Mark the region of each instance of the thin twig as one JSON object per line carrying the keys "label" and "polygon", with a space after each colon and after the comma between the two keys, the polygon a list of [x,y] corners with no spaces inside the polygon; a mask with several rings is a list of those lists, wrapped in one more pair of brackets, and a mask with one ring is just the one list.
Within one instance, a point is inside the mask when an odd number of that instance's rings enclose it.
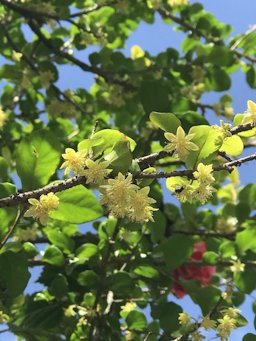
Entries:
{"label": "thin twig", "polygon": [[14,231],[20,220],[23,216],[27,208],[27,205],[25,205],[22,210],[19,210],[16,216],[15,220],[13,224],[10,228],[9,230],[0,242],[0,249],[5,245],[7,241],[10,237]]}

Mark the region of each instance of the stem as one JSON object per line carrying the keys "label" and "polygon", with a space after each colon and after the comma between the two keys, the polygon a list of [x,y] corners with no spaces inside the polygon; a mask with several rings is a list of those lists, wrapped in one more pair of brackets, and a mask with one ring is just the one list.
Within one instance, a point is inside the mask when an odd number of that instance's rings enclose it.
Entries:
{"label": "stem", "polygon": [[[96,312],[97,311],[97,307],[99,303],[101,297],[105,286],[105,282],[107,274],[107,267],[109,260],[110,256],[114,246],[115,240],[119,231],[119,227],[118,221],[117,221],[113,234],[110,240],[108,240],[108,243],[106,252],[102,260],[102,263],[100,268],[99,279],[99,284],[96,293],[95,301],[93,306],[93,310]],[[89,331],[88,337],[88,341],[92,341],[94,337],[95,325],[96,320],[93,317]],[[99,330],[102,322],[103,315],[99,316],[98,315]]]}
{"label": "stem", "polygon": [[16,217],[14,222],[12,226],[11,226],[9,230],[4,237],[0,242],[0,249],[5,245],[7,241],[11,236],[14,231],[20,220],[23,216],[27,208],[27,205],[25,205],[22,210],[19,210]]}

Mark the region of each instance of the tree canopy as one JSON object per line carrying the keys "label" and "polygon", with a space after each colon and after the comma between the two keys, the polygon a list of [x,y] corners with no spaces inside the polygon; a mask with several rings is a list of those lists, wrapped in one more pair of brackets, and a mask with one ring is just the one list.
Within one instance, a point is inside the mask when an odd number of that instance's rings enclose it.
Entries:
{"label": "tree canopy", "polygon": [[[1,55],[0,140],[0,321],[3,327],[0,332],[10,331],[22,340],[34,341],[63,340],[109,341],[116,340],[154,341],[158,340],[199,341],[211,334],[221,341],[229,340],[232,330],[245,326],[247,322],[239,308],[246,296],[255,289],[256,275],[255,183],[244,185],[239,182],[239,169],[247,162],[255,162],[256,154],[250,152],[255,143],[256,129],[256,104],[249,97],[242,114],[232,107],[232,98],[227,92],[232,86],[232,74],[242,70],[249,86],[256,89],[256,32],[254,28],[235,36],[230,25],[219,21],[199,3],[190,3],[186,0],[61,0],[0,0],[0,49]],[[185,34],[180,51],[171,46],[153,56],[138,45],[132,46],[129,57],[123,50],[130,35],[143,22],[153,25],[157,14],[164,22]],[[61,88],[62,67],[80,71],[81,80],[93,74],[94,80],[92,87]],[[200,316],[190,316],[179,302],[187,294],[201,312]],[[31,286],[31,272],[40,268],[38,280],[42,288],[28,293],[26,288]],[[212,91],[220,93],[217,103],[205,103],[201,96]],[[243,341],[256,340],[256,335],[247,332]]]}

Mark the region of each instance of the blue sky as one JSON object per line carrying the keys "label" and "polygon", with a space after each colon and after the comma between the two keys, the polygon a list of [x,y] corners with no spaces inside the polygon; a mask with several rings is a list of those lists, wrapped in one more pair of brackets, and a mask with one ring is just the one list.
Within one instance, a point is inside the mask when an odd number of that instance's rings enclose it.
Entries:
{"label": "blue sky", "polygon": [[[173,26],[164,24],[160,17],[156,16],[155,25],[150,25],[145,23],[141,23],[136,31],[132,33],[127,42],[124,53],[128,55],[131,47],[136,44],[141,46],[145,50],[154,55],[169,47],[179,48],[184,37],[183,33],[173,32]],[[205,9],[213,13],[220,20],[230,24],[234,27],[234,35],[246,31],[250,25],[256,24],[256,0],[205,0],[200,2],[205,6]],[[239,72],[232,77],[233,83],[232,88],[228,91],[233,97],[234,101],[233,105],[235,112],[242,112],[246,110],[246,103],[248,99],[256,101],[256,91],[249,88],[245,81],[245,75]],[[93,82],[93,76],[90,74],[83,74],[82,77],[79,68],[68,66],[62,66],[58,85],[63,89],[69,88],[74,89],[81,87],[89,88]],[[245,332],[255,332],[253,325],[254,316],[251,309],[251,305],[255,298],[250,296],[242,307],[242,312],[249,321],[249,325],[244,328],[240,328],[232,333],[230,340],[241,340]],[[241,178],[243,185],[247,182],[255,182],[255,163],[251,163],[241,168]],[[177,303],[182,305],[186,311],[196,317],[200,314],[200,310],[191,302],[190,298],[186,297],[185,299],[181,300],[174,299]],[[39,268],[32,271],[32,279],[26,291],[31,292],[37,290],[38,286],[32,283],[37,277]],[[219,97],[220,93],[209,93],[204,96],[204,103],[214,103]],[[0,341],[13,341],[17,339],[12,334],[6,333],[0,336]],[[88,57],[88,54],[98,48],[93,48],[85,52],[79,53],[86,61]],[[213,113],[209,112],[207,117],[213,116]],[[255,152],[251,148],[250,153]],[[197,1],[191,1],[192,3]]]}

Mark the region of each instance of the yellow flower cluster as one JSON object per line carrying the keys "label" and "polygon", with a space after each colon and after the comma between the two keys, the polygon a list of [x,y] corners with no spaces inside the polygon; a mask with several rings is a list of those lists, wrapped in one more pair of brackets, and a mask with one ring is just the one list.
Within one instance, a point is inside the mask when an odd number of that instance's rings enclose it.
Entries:
{"label": "yellow flower cluster", "polygon": [[116,217],[122,218],[126,217],[135,222],[141,223],[149,221],[153,221],[152,212],[157,210],[149,205],[156,201],[148,196],[149,191],[149,187],[145,187],[141,189],[140,187],[132,183],[132,176],[130,173],[126,178],[120,171],[118,175],[115,179],[109,179],[107,185],[101,185],[102,203],[108,207],[110,211],[110,214]]}
{"label": "yellow flower cluster", "polygon": [[177,154],[181,161],[185,161],[189,153],[189,151],[194,151],[198,150],[198,146],[192,142],[191,141],[195,135],[196,134],[190,134],[186,135],[182,127],[179,126],[177,130],[176,135],[172,133],[166,132],[164,135],[167,140],[171,142],[166,145],[164,149],[165,150],[170,153],[174,153]]}
{"label": "yellow flower cluster", "polygon": [[218,334],[219,338],[220,336],[221,341],[225,341],[228,340],[229,337],[232,330],[236,328],[236,321],[233,317],[232,319],[227,313],[226,315],[224,315],[222,319],[218,319],[219,324],[217,328]]}
{"label": "yellow flower cluster", "polygon": [[211,185],[215,180],[212,174],[213,170],[212,165],[205,165],[202,163],[198,163],[197,170],[193,172],[194,179],[196,180],[190,181],[186,179],[181,179],[178,184],[174,184],[174,193],[177,199],[182,202],[192,202],[196,200],[204,204],[207,200],[211,197],[212,193],[216,191]]}
{"label": "yellow flower cluster", "polygon": [[13,237],[13,241],[21,241],[19,242],[26,241],[35,241],[37,237],[38,233],[38,231],[37,226],[32,226],[32,227],[24,229],[18,229],[15,231],[15,235]]}
{"label": "yellow flower cluster", "polygon": [[83,174],[86,164],[86,158],[88,154],[89,153],[85,150],[77,151],[77,153],[74,149],[70,148],[65,148],[65,153],[61,155],[63,157],[65,161],[61,166],[60,168],[66,168],[64,174],[67,175],[71,172],[78,176]]}
{"label": "yellow flower cluster", "polygon": [[84,150],[76,151],[70,148],[66,148],[65,153],[66,154],[62,154],[65,161],[60,168],[66,168],[64,174],[66,175],[72,172],[78,176],[84,176],[87,178],[86,182],[87,184],[91,183],[96,185],[100,185],[104,184],[106,178],[113,170],[106,168],[111,164],[107,161],[101,161],[97,160],[95,161],[88,158],[88,150]]}
{"label": "yellow flower cluster", "polygon": [[32,217],[37,220],[39,220],[42,225],[46,225],[48,220],[48,214],[52,211],[57,209],[59,205],[59,198],[53,193],[51,192],[46,195],[44,195],[44,194],[40,196],[39,200],[38,200],[34,198],[29,199],[28,201],[31,205],[31,207],[25,212],[24,216],[27,217]]}
{"label": "yellow flower cluster", "polygon": [[203,163],[199,163],[197,167],[197,169],[193,174],[199,185],[196,189],[193,194],[195,195],[195,199],[201,202],[201,203],[205,203],[212,195],[212,193],[216,191],[211,185],[215,180],[215,179],[212,175],[213,170],[212,165],[204,165]]}
{"label": "yellow flower cluster", "polygon": [[85,164],[87,168],[83,171],[83,175],[87,178],[86,183],[92,183],[97,185],[101,185],[105,182],[105,178],[112,172],[112,169],[108,169],[109,163],[108,161],[104,161],[100,162],[98,160],[94,161],[90,159],[87,159],[85,163]]}

